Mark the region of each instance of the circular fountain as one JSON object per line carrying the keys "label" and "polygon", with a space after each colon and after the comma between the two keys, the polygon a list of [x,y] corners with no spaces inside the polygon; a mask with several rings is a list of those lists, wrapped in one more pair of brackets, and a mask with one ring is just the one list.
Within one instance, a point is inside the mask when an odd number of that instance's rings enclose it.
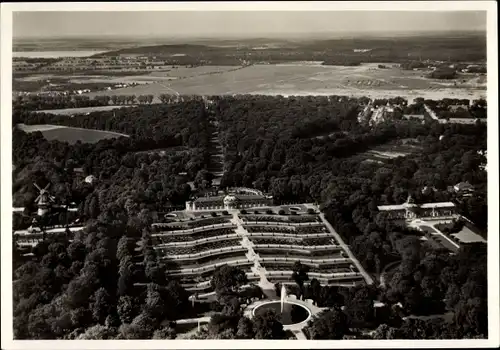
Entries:
{"label": "circular fountain", "polygon": [[281,321],[284,326],[294,325],[302,323],[309,320],[311,316],[311,311],[302,305],[294,302],[288,301],[283,303],[283,304],[279,301],[269,301],[261,304],[255,308],[252,312],[254,317],[263,314],[268,310],[273,310],[277,314],[281,316]]}
{"label": "circular fountain", "polygon": [[301,303],[287,300],[286,290],[283,284],[281,292],[281,301],[271,301],[265,302],[257,306],[252,311],[253,317],[264,314],[267,310],[273,310],[276,314],[280,316],[282,324],[287,328],[286,326],[294,326],[304,324],[311,318],[312,314],[310,310],[306,306]]}

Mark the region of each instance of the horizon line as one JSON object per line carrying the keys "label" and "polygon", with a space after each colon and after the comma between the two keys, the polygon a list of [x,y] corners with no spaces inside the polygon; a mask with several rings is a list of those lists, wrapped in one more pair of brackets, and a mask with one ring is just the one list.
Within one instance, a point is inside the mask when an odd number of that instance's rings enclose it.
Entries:
{"label": "horizon line", "polygon": [[430,34],[461,33],[487,33],[486,29],[469,29],[427,30],[423,29],[417,31],[413,30],[403,31],[399,30],[395,31],[351,31],[347,32],[331,31],[303,32],[283,32],[255,34],[236,34],[218,33],[195,35],[184,35],[180,34],[172,36],[168,36],[168,34],[138,34],[134,35],[114,34],[104,34],[100,35],[94,34],[87,35],[83,34],[73,34],[65,35],[45,36],[21,35],[19,36],[13,35],[12,40],[35,39],[39,40],[42,39],[99,39],[108,38],[135,39],[139,38],[162,39],[237,39],[241,38],[248,39],[294,39],[290,36],[320,36],[331,35],[352,37],[354,35],[372,36],[383,35]]}

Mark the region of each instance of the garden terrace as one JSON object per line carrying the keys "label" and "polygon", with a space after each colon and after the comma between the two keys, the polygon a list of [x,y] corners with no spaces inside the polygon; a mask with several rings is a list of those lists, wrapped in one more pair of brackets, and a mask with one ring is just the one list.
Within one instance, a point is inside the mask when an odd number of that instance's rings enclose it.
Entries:
{"label": "garden terrace", "polygon": [[275,237],[252,237],[250,238],[253,243],[257,245],[262,244],[276,244],[287,245],[291,244],[298,245],[302,243],[302,239],[300,238],[285,238],[279,237],[281,238]]}
{"label": "garden terrace", "polygon": [[161,231],[165,231],[186,230],[206,226],[221,224],[230,222],[230,217],[216,217],[212,218],[200,219],[197,220],[180,222],[164,223],[156,223],[152,224],[153,228],[161,229]]}
{"label": "garden terrace", "polygon": [[[310,273],[321,273],[319,274],[328,273],[349,273],[353,272],[350,268],[348,262],[344,263],[327,263],[323,264],[315,262],[316,264],[302,262],[303,265],[308,265]],[[292,271],[294,260],[288,261],[269,261],[261,262],[261,265],[267,269],[265,270],[286,271]]]}
{"label": "garden terrace", "polygon": [[[246,258],[245,254],[247,253],[247,249],[242,247],[242,251],[234,251],[224,252],[217,255],[217,257],[218,261],[222,261],[224,259],[230,259],[228,258],[235,259],[241,259]],[[213,260],[213,256],[206,256],[208,257],[203,257],[198,259],[197,261],[199,264],[203,264],[211,260]]]}
{"label": "garden terrace", "polygon": [[205,239],[211,237],[213,237],[231,235],[235,233],[234,228],[221,228],[217,229],[208,229],[203,231],[199,231],[192,234],[191,235],[192,240],[196,240]]}
{"label": "garden terrace", "polygon": [[339,247],[333,246],[311,246],[307,247],[307,248],[302,245],[284,244],[254,244],[254,249],[265,249],[267,248],[272,249],[276,249],[278,252],[280,249],[285,250],[303,252],[318,251],[322,250],[323,251],[332,251],[336,249],[340,249]]}
{"label": "garden terrace", "polygon": [[[203,273],[208,273],[213,274],[213,271],[220,266],[226,265],[228,264],[224,262],[219,263],[210,264],[196,268],[175,270],[168,271],[167,274],[173,276],[182,276],[195,275],[199,275]],[[245,272],[251,272],[251,268],[254,264],[253,260],[246,259],[241,259],[232,261],[231,264],[233,266],[237,266]]]}
{"label": "garden terrace", "polygon": [[[309,273],[309,277],[317,279],[323,283],[330,284],[342,282],[347,281],[354,281],[351,283],[355,284],[355,281],[362,282],[363,278],[361,274],[357,273],[350,272],[348,273],[339,274],[325,273]],[[268,279],[274,283],[279,282],[290,283],[292,276],[292,271],[268,271]]]}
{"label": "garden terrace", "polygon": [[309,271],[309,272],[324,273],[345,273],[356,272],[347,267],[341,267],[323,266],[319,266],[317,267],[311,267]]}
{"label": "garden terrace", "polygon": [[307,238],[302,240],[302,243],[307,246],[327,245],[331,245],[332,243],[332,237],[325,237],[323,238]]}
{"label": "garden terrace", "polygon": [[272,249],[254,249],[257,254],[262,258],[273,257],[278,257],[276,256],[284,257],[290,259],[294,259],[298,260],[305,259],[325,259],[323,258],[332,259],[342,259],[343,257],[339,251],[328,250],[311,252],[312,251],[287,251]]}
{"label": "garden terrace", "polygon": [[269,216],[249,215],[239,215],[240,219],[244,222],[258,222],[281,223],[291,224],[298,223],[310,223],[319,222],[319,218],[316,216],[273,216],[267,215]]}
{"label": "garden terrace", "polygon": [[300,238],[278,237],[251,237],[252,242],[257,245],[264,244],[296,245],[313,246],[319,246],[332,245],[331,238],[326,237],[322,238],[314,238],[308,239]]}
{"label": "garden terrace", "polygon": [[333,247],[329,247],[325,249],[316,249],[309,251],[311,252],[311,256],[315,257],[319,257],[332,258],[342,257],[340,247],[331,248]]}
{"label": "garden terrace", "polygon": [[323,225],[315,225],[313,226],[304,226],[298,227],[295,229],[295,233],[298,234],[306,234],[317,233],[328,232],[327,228]]}
{"label": "garden terrace", "polygon": [[329,232],[316,233],[310,234],[297,234],[275,233],[266,233],[259,232],[255,233],[249,233],[248,236],[251,240],[254,237],[275,237],[292,239],[303,238],[301,239],[308,238],[323,238],[328,237],[332,240],[334,239]]}
{"label": "garden terrace", "polygon": [[341,266],[337,266],[334,264],[332,265],[327,265],[315,266],[311,266],[309,272],[323,273],[327,272],[328,273],[345,273],[354,272],[349,267]]}
{"label": "garden terrace", "polygon": [[251,235],[258,234],[262,234],[266,235],[280,233],[286,235],[302,236],[306,236],[316,234],[328,234],[329,232],[324,225],[320,225],[297,227],[265,225],[244,225],[244,227]]}
{"label": "garden terrace", "polygon": [[[303,263],[302,264],[310,267],[310,268],[322,266],[331,269],[337,267],[349,267],[351,264],[351,260],[344,258],[332,259],[328,258],[324,259],[317,259],[303,258],[299,260]],[[294,263],[298,261],[292,258],[282,257],[266,257],[261,259],[261,264],[267,265],[268,264],[274,264],[278,266],[284,266],[292,269]]]}
{"label": "garden terrace", "polygon": [[246,255],[247,251],[242,247],[238,247],[227,252],[234,253],[234,256],[230,256],[222,257],[225,252],[220,252],[214,251],[206,253],[209,255],[200,258],[196,258],[189,261],[189,260],[181,258],[175,260],[182,269],[192,269],[204,266],[208,266],[215,263],[223,263],[230,264],[234,261],[246,259]]}
{"label": "garden terrace", "polygon": [[239,239],[229,239],[227,240],[223,240],[211,242],[207,242],[197,245],[186,247],[180,247],[176,246],[172,247],[155,247],[155,249],[162,251],[162,253],[168,256],[173,255],[181,255],[196,254],[204,251],[208,251],[227,247],[236,246],[240,245]]}
{"label": "garden terrace", "polygon": [[289,227],[266,226],[245,225],[245,229],[250,233],[255,233],[253,232],[260,233],[264,232],[273,233],[283,233],[292,234],[296,232],[293,228]]}
{"label": "garden terrace", "polygon": [[[229,234],[222,234],[224,235],[217,234],[215,235],[211,234],[207,237],[197,238],[199,239],[194,239],[189,235],[185,235],[171,236],[167,235],[161,236],[155,236],[155,244],[158,245],[181,246],[191,246],[194,244],[199,244],[205,242],[212,241],[220,239],[229,238],[234,238],[239,237],[238,234],[233,231],[229,231]],[[200,236],[198,234],[195,238]]]}
{"label": "garden terrace", "polygon": [[215,259],[220,260],[220,256],[224,254],[229,252],[233,252],[237,254],[242,258],[246,256],[247,250],[246,248],[239,246],[234,246],[230,247],[226,247],[214,250],[209,250],[202,252],[194,254],[182,255],[171,255],[167,256],[168,259],[175,260],[175,262],[183,266],[190,265],[197,266],[201,264],[200,261],[204,260],[205,262],[210,261]]}
{"label": "garden terrace", "polygon": [[176,232],[172,232],[160,234],[153,234],[152,237],[156,242],[156,244],[178,242],[188,242],[195,241],[212,237],[225,236],[232,235],[235,233],[233,228],[219,228],[213,229],[207,228],[206,230],[202,230],[191,233],[184,233],[180,234]]}

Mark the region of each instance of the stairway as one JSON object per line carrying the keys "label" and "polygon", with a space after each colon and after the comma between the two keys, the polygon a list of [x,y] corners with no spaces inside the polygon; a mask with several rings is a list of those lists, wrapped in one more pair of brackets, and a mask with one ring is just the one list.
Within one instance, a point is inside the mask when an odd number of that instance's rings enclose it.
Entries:
{"label": "stairway", "polygon": [[270,299],[278,299],[275,291],[274,286],[267,278],[266,274],[266,270],[260,263],[260,256],[255,252],[253,248],[254,244],[248,237],[248,232],[243,226],[241,221],[238,216],[238,211],[234,209],[232,217],[231,222],[237,226],[235,231],[238,235],[242,237],[241,243],[242,247],[246,248],[248,251],[246,255],[249,260],[253,261],[254,265],[252,268],[252,272],[260,276],[260,279],[258,284],[261,288],[266,297]]}

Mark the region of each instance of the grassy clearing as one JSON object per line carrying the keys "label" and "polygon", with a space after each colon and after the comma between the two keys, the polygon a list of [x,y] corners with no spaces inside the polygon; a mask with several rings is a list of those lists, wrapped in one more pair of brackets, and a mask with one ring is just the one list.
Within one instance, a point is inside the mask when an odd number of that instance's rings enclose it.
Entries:
{"label": "grassy clearing", "polygon": [[413,143],[415,142],[410,143],[409,140],[400,140],[398,141],[389,143],[384,145],[380,145],[360,154],[364,161],[382,163],[388,160],[393,159],[399,157],[405,157],[421,150],[423,146]]}

